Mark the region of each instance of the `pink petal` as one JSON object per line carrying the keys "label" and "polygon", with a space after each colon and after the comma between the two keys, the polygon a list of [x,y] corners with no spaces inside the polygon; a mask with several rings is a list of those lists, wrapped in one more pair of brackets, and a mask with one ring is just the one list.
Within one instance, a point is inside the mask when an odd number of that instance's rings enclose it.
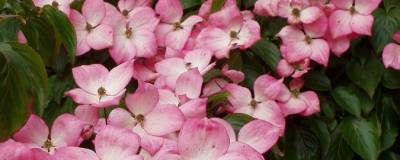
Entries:
{"label": "pink petal", "polygon": [[372,26],[374,21],[374,17],[371,15],[366,16],[358,14],[354,14],[351,21],[351,27],[354,32],[361,35],[367,35],[371,36],[372,32],[371,34]]}
{"label": "pink petal", "polygon": [[238,141],[249,145],[261,153],[264,153],[270,149],[278,141],[280,134],[280,128],[277,127],[265,121],[261,120],[255,120],[250,122],[243,126],[239,132],[238,137]]}
{"label": "pink petal", "polygon": [[121,23],[117,25],[116,26],[114,32],[114,43],[112,48],[110,48],[110,54],[114,61],[118,64],[125,62],[134,58],[135,57],[137,52],[136,45],[134,45],[134,41],[131,39],[127,38],[125,33],[126,31],[126,23],[119,22]]}
{"label": "pink petal", "polygon": [[229,50],[229,45],[231,40],[229,34],[222,30],[218,28],[214,27],[207,27],[200,32],[196,40],[196,46],[200,48],[204,48],[209,49],[214,52],[220,51],[224,51]]}
{"label": "pink petal", "polygon": [[209,96],[219,92],[223,89],[226,84],[229,84],[229,82],[221,78],[218,78],[214,79],[210,81],[206,84],[205,85],[203,88],[203,96]]}
{"label": "pink petal", "polygon": [[255,100],[259,101],[274,100],[277,98],[282,91],[282,88],[284,88],[283,79],[279,80],[278,80],[271,76],[267,74],[260,76],[255,80],[254,85],[254,90]]}
{"label": "pink petal", "polygon": [[229,123],[226,121],[220,118],[212,118],[210,119],[219,123],[224,126],[227,132],[230,139],[230,143],[233,143],[237,141],[236,136],[236,134],[230,123]]}
{"label": "pink petal", "polygon": [[217,159],[220,160],[248,160],[245,156],[239,153],[235,152],[232,152],[228,153]]}
{"label": "pink petal", "polygon": [[228,99],[228,100],[235,108],[248,107],[248,106],[252,100],[252,96],[250,92],[247,88],[240,86],[236,84],[227,84],[226,86],[225,84],[224,90],[228,91],[231,94],[227,97]]}
{"label": "pink petal", "polygon": [[99,50],[107,48],[112,46],[113,42],[113,30],[110,25],[101,24],[95,28],[88,34],[87,38],[87,42],[90,47],[96,50]]}
{"label": "pink petal", "polygon": [[54,146],[60,147],[65,146],[79,146],[79,140],[81,133],[83,129],[83,123],[76,117],[70,114],[65,113],[61,115],[55,120],[51,129],[51,140]]}
{"label": "pink petal", "polygon": [[162,23],[158,25],[155,30],[155,34],[157,39],[157,42],[159,46],[164,47],[166,46],[165,41],[167,37],[168,33],[173,32],[174,28],[174,26],[170,24],[164,23]]}
{"label": "pink petal", "polygon": [[284,57],[288,62],[292,63],[304,60],[305,59],[310,57],[312,53],[312,50],[309,44],[303,40],[296,43],[294,43],[288,44],[287,49],[287,51]]}
{"label": "pink petal", "polygon": [[95,125],[97,122],[99,118],[99,115],[98,108],[93,107],[88,105],[80,105],[79,107],[78,105],[74,112],[74,115],[78,118],[85,123],[92,125]]}
{"label": "pink petal", "polygon": [[156,87],[155,87],[151,84],[143,82],[139,82],[138,88],[137,89],[134,94],[128,94],[125,100],[127,107],[130,111],[136,115],[140,114],[145,115],[151,112],[157,104],[159,99],[158,91]]}
{"label": "pink petal", "polygon": [[46,124],[40,117],[33,114],[31,114],[28,120],[24,126],[16,133],[13,135],[13,139],[19,142],[25,143],[30,146],[34,146],[38,147],[42,146],[47,139],[49,134],[49,130]]}
{"label": "pink petal", "polygon": [[185,29],[181,29],[174,31],[168,33],[165,38],[165,46],[169,47],[175,50],[182,50],[186,43],[190,35],[191,31],[190,27],[189,29],[183,28]]}
{"label": "pink petal", "polygon": [[174,88],[176,81],[181,74],[187,71],[185,63],[182,58],[167,58],[169,59],[165,59],[155,64],[155,70],[159,73],[164,76],[166,76],[166,78],[168,86],[172,87]]}
{"label": "pink petal", "polygon": [[97,95],[98,94],[98,90],[108,75],[109,73],[108,69],[103,66],[104,65],[98,64],[92,64],[90,65],[82,65],[78,67],[74,67],[72,70],[72,73],[76,84],[81,88],[87,92],[91,94]]}
{"label": "pink petal", "polygon": [[156,11],[160,16],[161,21],[168,23],[171,23],[180,22],[180,20],[183,15],[183,8],[179,0],[160,0],[156,5],[155,9]]}
{"label": "pink petal", "polygon": [[179,107],[179,108],[182,112],[183,113],[185,118],[189,119],[190,118],[202,118],[206,117],[207,113],[206,109],[207,107],[207,98],[200,98],[198,99],[190,100]]}
{"label": "pink petal", "polygon": [[141,140],[140,141],[140,146],[148,152],[153,155],[157,152],[159,151],[163,144],[164,140],[163,138],[156,136],[149,135],[141,126],[137,126],[133,129],[135,133],[136,133],[140,136]]}
{"label": "pink petal", "polygon": [[309,116],[320,111],[320,102],[318,96],[315,92],[311,91],[308,91],[301,94],[300,97],[306,103],[307,107],[307,109],[303,112],[300,114],[304,116]]}
{"label": "pink petal", "polygon": [[208,19],[208,23],[212,25],[220,28],[225,29],[229,31],[239,31],[241,26],[243,23],[243,17],[239,9],[236,5],[230,5],[230,6],[222,8],[221,10],[214,13],[210,15]]}
{"label": "pink petal", "polygon": [[161,89],[157,90],[159,91],[159,104],[172,104],[178,106],[180,102],[179,101],[179,100],[172,91],[165,89]]}
{"label": "pink petal", "polygon": [[305,37],[304,33],[299,29],[297,27],[291,26],[285,26],[285,27],[281,29],[281,31],[276,35],[278,36],[282,39],[283,43],[288,44],[297,43],[295,42],[303,41]]}
{"label": "pink petal", "polygon": [[255,110],[253,115],[254,117],[265,121],[279,128],[281,132],[279,133],[283,134],[284,133],[285,125],[285,118],[280,108],[276,102],[272,101],[268,101],[258,104]]}
{"label": "pink petal", "polygon": [[212,56],[212,52],[210,50],[204,49],[197,49],[187,52],[184,58],[184,62],[187,64],[189,64],[190,68],[195,68],[196,66],[199,70],[203,70],[204,69],[210,64]]}
{"label": "pink petal", "polygon": [[121,11],[126,10],[130,11],[131,10],[137,7],[144,6],[149,6],[151,4],[151,0],[122,0],[118,1],[118,7]]}
{"label": "pink petal", "polygon": [[145,116],[144,125],[143,123],[144,130],[148,132],[150,134],[156,136],[161,136],[180,130],[184,121],[184,116],[183,114],[176,106],[172,105],[158,105],[158,106],[154,108],[154,110]]}
{"label": "pink petal", "polygon": [[85,19],[81,13],[75,10],[72,10],[69,17],[70,22],[71,22],[76,30],[80,30],[81,31],[85,30],[86,32],[86,27],[87,23]]}
{"label": "pink petal", "polygon": [[[118,23],[119,21],[124,20],[124,17],[121,12],[118,11],[116,7],[109,3],[105,2],[106,14],[102,22],[102,24],[105,24],[110,26],[114,28]],[[123,0],[119,1],[120,2]]]}
{"label": "pink petal", "polygon": [[294,114],[300,113],[306,110],[307,106],[307,104],[302,100],[298,98],[294,97],[292,97],[287,102],[280,104],[281,109],[283,114],[286,116]]}
{"label": "pink petal", "polygon": [[70,96],[74,101],[75,102],[79,104],[85,105],[89,105],[99,103],[99,97],[96,95],[86,92],[86,91],[79,88],[75,88],[77,89],[73,89],[65,93],[65,96]]}
{"label": "pink petal", "polygon": [[329,45],[332,52],[338,57],[339,57],[349,49],[350,45],[350,39],[346,36],[341,37],[336,39],[333,39],[329,36],[328,35],[326,39]]}
{"label": "pink petal", "polygon": [[159,19],[157,18],[155,13],[153,9],[149,7],[138,7],[131,11],[128,16],[129,18],[129,26],[132,27],[133,30],[146,30],[152,32],[154,31],[159,22]]}
{"label": "pink petal", "polygon": [[245,49],[250,47],[259,40],[260,40],[260,25],[256,22],[258,21],[251,20],[249,20],[245,22],[241,28],[239,33],[238,36],[239,40],[232,43],[237,43],[240,47],[241,49]]}
{"label": "pink petal", "polygon": [[243,72],[234,70],[230,70],[228,69],[228,65],[224,65],[223,70],[222,68],[222,73],[231,80],[235,83],[239,83],[243,81],[245,78],[245,76]]}
{"label": "pink petal", "polygon": [[174,154],[166,154],[164,155],[163,155],[158,159],[156,160],[182,160],[181,156]]}
{"label": "pink petal", "polygon": [[305,31],[307,35],[308,35],[312,38],[316,38],[323,37],[325,34],[328,28],[328,24],[329,24],[328,18],[324,15],[323,15],[318,19],[312,23],[308,24],[303,24],[304,28]]}
{"label": "pink petal", "polygon": [[112,110],[108,117],[108,121],[107,121],[109,124],[110,125],[122,128],[126,128],[131,129],[135,127],[137,123],[137,121],[132,117],[131,113],[121,108],[117,108],[113,110]]}
{"label": "pink petal", "polygon": [[300,18],[301,22],[308,24],[311,23],[315,22],[318,18],[322,16],[323,13],[321,9],[317,7],[309,7],[301,11]]}
{"label": "pink petal", "polygon": [[202,119],[193,119],[186,121],[179,135],[178,140],[178,144],[179,152],[183,159],[203,160],[212,159],[216,159],[223,155],[228,149],[229,145],[229,137],[225,129],[222,125],[215,121],[206,118]]}
{"label": "pink petal", "polygon": [[287,77],[291,75],[294,71],[294,69],[292,65],[288,63],[285,59],[281,59],[277,65],[276,69],[278,74],[282,77]]}
{"label": "pink petal", "polygon": [[124,160],[131,156],[135,156],[139,148],[140,141],[140,137],[134,133],[130,130],[122,128],[116,128],[112,126],[106,126],[96,137],[94,141],[95,148],[96,152],[100,158],[100,159],[105,160]]}
{"label": "pink petal", "polygon": [[398,43],[400,43],[400,31],[396,32],[395,32],[393,36],[393,40],[397,42]]}
{"label": "pink petal", "polygon": [[83,4],[82,9],[82,13],[86,20],[90,25],[94,27],[101,23],[106,14],[106,9],[103,0],[86,0]]}
{"label": "pink petal", "polygon": [[312,53],[310,59],[311,59],[320,64],[325,66],[326,67],[328,66],[330,51],[328,43],[325,40],[321,39],[314,39],[310,45],[311,45]]}
{"label": "pink petal", "polygon": [[93,160],[100,160],[95,153],[91,150],[83,148],[75,147],[60,147],[62,148],[57,148],[57,149],[53,156],[55,157],[55,160],[74,160],[78,159]]}
{"label": "pink petal", "polygon": [[352,33],[352,29],[351,25],[352,21],[352,16],[350,12],[349,11],[337,10],[330,15],[329,20],[329,24],[332,37],[335,38],[341,37],[349,34]]}
{"label": "pink petal", "polygon": [[35,6],[42,7],[45,5],[50,4],[54,1],[51,0],[32,0],[32,2],[33,2]]}
{"label": "pink petal", "polygon": [[132,34],[134,35],[132,40],[135,45],[136,49],[136,56],[139,57],[143,57],[147,58],[155,56],[157,53],[157,45],[156,38],[153,32],[152,32],[145,30],[139,30],[141,31],[136,31]]}
{"label": "pink petal", "polygon": [[1,143],[0,144],[0,159],[5,160],[35,160],[31,157],[33,157],[33,155],[31,151],[27,146],[26,148],[26,144],[12,141],[13,140],[8,140],[8,141]]}
{"label": "pink petal", "polygon": [[252,147],[244,143],[238,142],[232,142],[229,147],[228,152],[235,152],[240,153],[246,157],[250,160],[264,160],[263,156],[256,150]]}
{"label": "pink petal", "polygon": [[111,95],[113,95],[117,94],[123,90],[129,83],[132,78],[133,74],[133,60],[132,60],[121,64],[112,69],[109,73],[103,84],[104,89],[105,87],[106,93],[106,94]]}
{"label": "pink petal", "polygon": [[400,45],[398,45],[394,43],[388,43],[390,44],[386,45],[383,51],[382,58],[382,60],[386,68],[392,67],[395,69],[400,69]]}
{"label": "pink petal", "polygon": [[191,99],[194,99],[199,97],[200,96],[202,87],[203,79],[202,75],[200,73],[197,68],[190,70],[180,75],[178,79],[177,79],[175,91],[176,95],[184,95]]}
{"label": "pink petal", "polygon": [[353,4],[354,0],[331,0],[331,3],[334,4],[337,8],[344,9],[350,9],[350,8]]}
{"label": "pink petal", "polygon": [[355,9],[361,14],[366,15],[370,14],[378,7],[381,2],[381,0],[355,0]]}
{"label": "pink petal", "polygon": [[154,73],[156,72],[151,68],[148,67],[143,64],[139,63],[136,62],[138,61],[135,61],[133,69],[134,69],[133,76],[135,79],[143,81],[150,81],[156,79],[159,75],[158,73]]}
{"label": "pink petal", "polygon": [[110,95],[104,96],[100,98],[99,96],[96,97],[98,101],[96,102],[98,103],[91,104],[92,106],[100,108],[111,107],[109,106],[118,105],[120,103],[120,99],[125,92],[125,89],[124,89],[118,93],[114,95]]}

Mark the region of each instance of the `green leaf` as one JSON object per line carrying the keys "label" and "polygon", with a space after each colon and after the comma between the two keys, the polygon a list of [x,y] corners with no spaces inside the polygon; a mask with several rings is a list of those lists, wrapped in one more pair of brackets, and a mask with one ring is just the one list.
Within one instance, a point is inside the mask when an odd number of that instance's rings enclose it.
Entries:
{"label": "green leaf", "polygon": [[207,72],[207,73],[203,75],[203,78],[205,83],[213,79],[214,78],[218,77],[222,75],[221,71],[217,69],[211,69],[211,70]]}
{"label": "green leaf", "polygon": [[211,9],[211,13],[213,13],[219,11],[223,6],[225,2],[225,0],[213,0],[212,2]]}
{"label": "green leaf", "polygon": [[314,118],[308,118],[310,119],[306,119],[306,123],[310,128],[310,129],[318,139],[320,143],[322,154],[323,156],[326,152],[327,153],[329,145],[331,142],[331,138],[328,127],[322,120]]}
{"label": "green leaf", "polygon": [[389,10],[395,7],[400,6],[400,1],[398,0],[384,0],[383,3],[386,10],[387,11],[391,11]]}
{"label": "green leaf", "polygon": [[63,104],[60,104],[54,101],[55,100],[50,101],[49,105],[48,106],[45,110],[43,116],[43,118],[49,126],[51,126],[55,119],[60,115],[64,113],[73,113],[74,109],[74,103],[71,98],[67,98]]}
{"label": "green leaf", "polygon": [[346,73],[350,80],[351,80],[358,86],[367,92],[370,97],[373,97],[376,88],[380,82],[383,75],[384,69],[384,67],[380,59],[373,57],[369,57],[364,60],[354,59],[349,62],[346,66]]}
{"label": "green leaf", "polygon": [[400,157],[400,156],[395,154],[394,152],[389,151],[387,152],[383,152],[385,153],[381,154],[380,159],[383,160],[398,160]]}
{"label": "green leaf", "polygon": [[58,35],[60,36],[62,43],[68,52],[69,57],[71,64],[74,64],[75,62],[76,45],[77,45],[76,39],[76,35],[75,30],[68,18],[64,13],[55,8],[51,6],[47,5],[47,6],[43,7],[43,14],[53,25]]}
{"label": "green leaf", "polygon": [[399,120],[393,107],[396,107],[393,101],[391,96],[384,96],[382,100],[382,107],[378,108],[379,112],[380,112],[379,117],[381,124],[382,135],[381,136],[381,151],[383,151],[389,149],[395,142],[398,135],[399,130],[398,126],[400,125]]}
{"label": "green leaf", "polygon": [[235,131],[235,133],[238,133],[241,128],[246,124],[251,121],[255,119],[254,118],[246,114],[238,113],[232,113],[234,114],[230,114],[224,117],[224,121],[225,120],[232,125],[232,126]]}
{"label": "green leaf", "polygon": [[379,148],[379,134],[376,127],[373,123],[364,119],[346,118],[342,123],[341,130],[343,134],[343,137],[349,146],[359,155],[364,159],[367,160],[375,160],[378,158]]}
{"label": "green leaf", "polygon": [[278,63],[280,59],[280,55],[281,55],[279,48],[273,43],[267,40],[263,39],[260,40],[250,48],[250,50],[262,59],[274,72],[275,70],[275,68]]}
{"label": "green leaf", "polygon": [[388,12],[381,8],[376,9],[373,14],[375,18],[372,30],[372,35],[371,42],[374,48],[377,53],[381,53],[385,45],[392,41],[392,36],[394,32],[398,29],[399,29],[400,23],[400,7],[398,7],[388,10]]}
{"label": "green leaf", "polygon": [[216,93],[207,97],[207,112],[208,116],[214,116],[215,112],[217,111],[220,104],[226,102],[227,98],[230,94],[229,92],[225,91],[226,92],[222,92]]}
{"label": "green leaf", "polygon": [[323,73],[319,71],[312,71],[308,73],[304,76],[305,84],[305,86],[308,88],[319,91],[329,91],[331,88],[331,82],[329,78]]}
{"label": "green leaf", "polygon": [[283,157],[287,160],[311,160],[318,159],[319,153],[321,152],[320,147],[320,143],[318,139],[314,133],[307,127],[302,125],[298,125],[292,124],[288,123],[290,124],[286,127],[285,137],[285,157]]}
{"label": "green leaf", "polygon": [[331,93],[334,99],[339,105],[342,109],[358,117],[361,117],[362,103],[360,99],[357,95],[355,90],[349,87],[336,87]]}
{"label": "green leaf", "polygon": [[2,42],[0,45],[0,87],[2,90],[0,93],[0,141],[4,140],[10,137],[16,130],[22,126],[27,119],[30,112],[30,108],[37,107],[33,105],[41,105],[39,101],[44,101],[43,93],[46,88],[47,82],[47,77],[44,65],[39,55],[32,49],[26,45],[13,42]]}
{"label": "green leaf", "polygon": [[201,4],[202,2],[202,0],[180,0],[182,5],[184,9],[187,9]]}
{"label": "green leaf", "polygon": [[17,19],[13,18],[8,18],[0,20],[0,42],[7,41],[17,41],[17,33],[19,30],[20,23]]}
{"label": "green leaf", "polygon": [[328,150],[323,159],[326,160],[352,160],[354,154],[351,148],[350,147],[343,138],[343,136],[340,130],[342,128],[338,127],[337,127],[331,135],[331,142],[328,148]]}
{"label": "green leaf", "polygon": [[383,86],[390,89],[400,89],[400,72],[399,70],[395,70],[390,68],[391,69],[385,69],[385,71],[383,75],[382,82]]}

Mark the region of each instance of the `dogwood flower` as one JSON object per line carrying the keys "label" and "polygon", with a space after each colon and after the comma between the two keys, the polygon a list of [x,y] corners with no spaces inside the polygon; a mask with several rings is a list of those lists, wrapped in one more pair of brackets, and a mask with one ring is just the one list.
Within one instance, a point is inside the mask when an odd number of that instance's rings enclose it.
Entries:
{"label": "dogwood flower", "polygon": [[292,76],[290,77],[297,78],[301,77],[306,73],[307,73],[310,68],[309,63],[309,59],[305,59],[302,61],[295,63],[290,63],[286,60],[285,59],[281,59],[278,63],[276,67],[277,73],[282,77],[287,77]]}
{"label": "dogwood flower", "polygon": [[400,32],[398,32],[394,34],[393,38],[396,43],[390,43],[386,45],[383,51],[382,58],[384,64],[386,68],[392,67],[393,68],[399,70],[400,68]]}
{"label": "dogwood flower", "polygon": [[0,143],[0,159],[9,160],[32,160],[33,158],[32,152],[31,151],[24,143],[16,142],[13,140],[11,139],[4,142]]}
{"label": "dogwood flower", "polygon": [[46,5],[50,5],[54,7],[59,9],[59,10],[63,12],[68,16],[70,15],[70,10],[71,12],[70,6],[72,2],[72,0],[32,0],[35,6],[42,7]]}
{"label": "dogwood flower", "polygon": [[76,32],[77,38],[77,57],[86,53],[92,48],[98,50],[104,49],[112,46],[113,42],[113,30],[111,26],[102,23],[104,18],[106,14],[106,9],[103,0],[86,0],[82,7],[82,14],[75,10],[71,10],[70,20],[74,27]]}
{"label": "dogwood flower", "polygon": [[303,2],[291,1],[283,1],[278,3],[278,12],[279,16],[287,18],[289,23],[292,24],[304,23],[307,24],[312,23],[318,19],[323,15],[322,11],[319,7],[313,6],[309,6]]}
{"label": "dogwood flower", "polygon": [[120,97],[125,93],[125,88],[130,81],[132,77],[133,73],[133,61],[129,61],[124,63],[117,66],[110,71],[106,68],[99,64],[83,65],[72,69],[73,76],[75,81],[80,88],[73,89],[65,93],[65,95],[70,96],[76,103],[86,105],[90,105],[96,107],[107,107],[119,104]]}

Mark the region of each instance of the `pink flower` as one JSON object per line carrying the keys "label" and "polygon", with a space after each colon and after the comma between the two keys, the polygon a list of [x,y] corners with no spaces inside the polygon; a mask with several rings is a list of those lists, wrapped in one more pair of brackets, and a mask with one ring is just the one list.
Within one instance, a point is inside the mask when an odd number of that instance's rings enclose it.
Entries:
{"label": "pink flower", "polygon": [[180,129],[184,120],[184,117],[180,110],[174,105],[158,105],[159,98],[158,89],[152,85],[144,82],[139,82],[138,88],[134,94],[129,94],[125,99],[127,107],[130,112],[122,109],[115,109],[110,113],[109,118],[109,123],[115,126],[133,129],[135,133],[139,134],[142,138],[141,145],[149,152],[153,153],[157,151],[161,146],[162,142],[162,138],[156,136],[163,136],[170,133],[177,131]]}
{"label": "pink flower", "polygon": [[73,89],[65,93],[65,95],[70,96],[76,103],[86,105],[90,105],[96,107],[107,107],[119,104],[120,97],[125,93],[125,88],[131,80],[133,73],[133,61],[128,61],[114,68],[110,71],[106,68],[100,64],[84,65],[77,67],[72,69],[73,76],[76,83],[80,88]]}
{"label": "pink flower", "polygon": [[275,100],[279,100],[283,101],[288,99],[290,97],[283,95],[287,89],[283,83],[283,79],[277,80],[269,75],[264,75],[259,77],[258,77],[254,83],[254,98],[252,98],[252,95],[249,89],[240,86],[236,84],[229,84],[225,85],[224,89],[229,92],[230,92],[230,96],[228,96],[228,100],[232,106],[232,111],[236,113],[242,113],[247,114],[256,118],[264,120],[278,127],[283,131],[285,124],[285,120],[279,106]]}
{"label": "pink flower", "polygon": [[262,16],[277,16],[278,14],[279,2],[283,0],[257,0],[254,6],[254,13],[255,13]]}
{"label": "pink flower", "polygon": [[392,67],[393,68],[399,70],[400,68],[400,45],[395,43],[390,43],[386,45],[383,51],[382,58],[384,64],[386,68]]}
{"label": "pink flower", "polygon": [[151,0],[119,0],[118,3],[118,8],[122,14],[124,16],[129,18],[129,20],[132,16],[132,14],[131,14],[134,9],[140,7],[146,7],[150,6],[151,2]]}
{"label": "pink flower", "polygon": [[71,12],[70,5],[72,2],[72,0],[32,0],[35,6],[42,7],[46,5],[50,5],[57,8],[61,11],[65,13],[68,17],[70,14],[70,10]]}
{"label": "pink flower", "polygon": [[18,132],[13,135],[13,139],[18,142],[24,143],[27,147],[32,148],[38,148],[49,153],[53,153],[56,148],[67,146],[78,146],[80,142],[79,139],[83,128],[83,124],[77,118],[70,114],[64,114],[60,116],[55,120],[50,132],[46,124],[41,118],[37,116],[32,114],[27,122]]}
{"label": "pink flower", "polygon": [[157,39],[158,44],[177,51],[181,51],[184,47],[192,31],[194,25],[202,21],[203,20],[201,17],[194,15],[187,18],[183,21],[182,19],[183,15],[183,9],[180,0],[159,0],[156,5],[156,12],[160,15],[161,23],[157,27],[156,31]]}
{"label": "pink flower", "polygon": [[297,78],[301,77],[306,73],[307,73],[310,68],[309,63],[309,59],[305,59],[302,61],[294,63],[290,63],[284,59],[281,59],[277,65],[276,69],[278,74],[282,77],[287,77],[292,76],[290,77]]}
{"label": "pink flower", "polygon": [[106,9],[103,0],[86,0],[82,7],[82,14],[77,11],[73,10],[71,11],[70,20],[72,23],[74,25],[77,37],[77,56],[83,55],[87,52],[92,48],[98,50],[104,49],[110,47],[113,43],[113,30],[111,26],[102,23],[103,20],[106,14]]}
{"label": "pink flower", "polygon": [[81,136],[84,139],[90,139],[99,120],[100,114],[99,116],[98,109],[89,105],[81,105],[76,107],[74,114],[84,125],[83,130]]}
{"label": "pink flower", "polygon": [[196,48],[205,48],[209,49],[214,52],[214,56],[220,59],[225,57],[229,57],[229,51],[236,48],[245,49],[251,46],[260,39],[260,26],[256,21],[252,20],[244,20],[244,19],[240,11],[236,5],[231,5],[215,13],[211,14],[208,20],[209,26],[205,28],[201,31],[196,39]]}
{"label": "pink flower", "polygon": [[156,38],[153,32],[159,21],[156,17],[154,12],[151,8],[147,7],[138,7],[131,11],[129,20],[119,20],[114,28],[114,45],[110,49],[110,53],[115,62],[119,64],[127,61],[132,59],[136,57],[145,57],[147,58],[155,56],[157,53],[157,47]]}
{"label": "pink flower", "polygon": [[300,114],[304,116],[308,116],[318,112],[320,111],[320,104],[319,99],[317,94],[313,91],[300,92],[300,90],[304,84],[304,81],[301,79],[295,79],[291,81],[290,86],[290,95],[291,95],[290,99],[285,102],[281,103],[280,102],[280,107],[284,115],[286,116],[294,114]]}
{"label": "pink flower", "polygon": [[278,12],[279,16],[283,17],[288,18],[288,22],[291,24],[305,23],[306,24],[312,23],[318,19],[323,15],[323,11],[318,7],[314,6],[306,6],[308,5],[303,3],[305,2],[285,1],[281,1],[283,2],[279,2],[278,8]]}
{"label": "pink flower", "polygon": [[331,3],[335,5],[339,9],[335,11],[330,15],[329,20],[330,29],[332,36],[334,39],[354,33],[362,35],[371,35],[371,30],[374,19],[371,14],[380,4],[381,0],[332,0]]}
{"label": "pink flower", "polygon": [[0,159],[9,160],[34,160],[33,157],[32,153],[29,148],[22,143],[16,142],[13,140],[11,139],[4,142],[0,143]]}

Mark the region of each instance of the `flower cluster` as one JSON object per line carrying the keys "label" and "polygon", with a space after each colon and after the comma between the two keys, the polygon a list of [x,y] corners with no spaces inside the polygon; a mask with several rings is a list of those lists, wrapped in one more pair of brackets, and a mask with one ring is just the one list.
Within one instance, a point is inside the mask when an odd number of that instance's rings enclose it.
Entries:
{"label": "flower cluster", "polygon": [[[72,73],[77,87],[65,93],[78,105],[73,114],[65,113],[57,118],[50,129],[40,117],[31,115],[25,126],[13,135],[12,139],[0,144],[0,159],[49,160],[185,160],[263,160],[263,154],[270,150],[285,132],[285,117],[295,114],[303,116],[309,116],[320,111],[319,96],[313,91],[304,91],[302,77],[309,69],[312,61],[324,66],[328,65],[330,53],[340,56],[348,50],[351,39],[361,35],[371,35],[371,29],[374,18],[370,13],[380,4],[380,0],[332,0],[328,2],[309,0],[257,0],[253,11],[239,9],[235,0],[227,0],[220,10],[216,11],[212,9],[213,0],[208,0],[202,4],[198,14],[185,16],[180,0],[158,0],[153,10],[150,0],[119,0],[118,5],[114,6],[102,0],[85,0],[80,12],[69,8],[71,0],[33,0],[36,6],[52,5],[57,7],[67,15],[75,28],[77,37],[77,56],[81,56],[92,50],[108,50],[116,66],[110,70],[101,64],[82,65],[73,68]],[[218,68],[217,62],[228,57],[231,50],[244,50],[250,47],[260,39],[261,32],[260,25],[254,19],[253,12],[262,16],[278,16],[287,19],[288,24],[277,35],[282,41],[280,48],[283,58],[277,65],[278,78],[268,74],[261,75],[254,81],[253,92],[240,84],[245,78],[244,73],[232,69],[227,64],[220,66],[221,75],[206,81],[203,77],[209,71]],[[252,116],[253,120],[245,124],[237,133],[225,119],[207,116],[208,97],[225,92],[229,93],[226,103],[219,104],[215,115],[225,115],[231,113],[240,113]],[[383,58],[386,66],[400,69],[400,45],[393,43],[384,48]],[[131,82],[137,82],[137,89],[131,93],[126,89]],[[104,108],[111,109],[110,113],[103,117],[98,112]],[[85,141],[92,143],[94,148],[86,148],[81,145]],[[393,38],[400,44],[400,32]]]}

